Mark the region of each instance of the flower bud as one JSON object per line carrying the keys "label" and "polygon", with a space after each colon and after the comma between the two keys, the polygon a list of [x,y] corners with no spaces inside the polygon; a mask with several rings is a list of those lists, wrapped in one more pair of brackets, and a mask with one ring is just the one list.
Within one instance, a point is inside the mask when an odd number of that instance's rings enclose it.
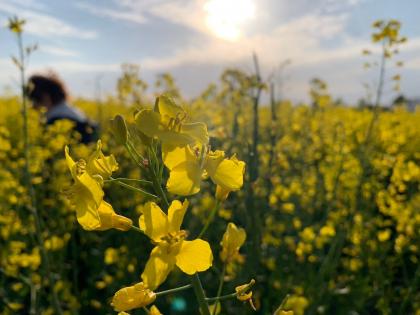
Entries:
{"label": "flower bud", "polygon": [[112,220],[113,229],[114,228],[122,231],[126,231],[129,230],[132,226],[133,225],[132,220],[126,217],[119,215],[113,215]]}

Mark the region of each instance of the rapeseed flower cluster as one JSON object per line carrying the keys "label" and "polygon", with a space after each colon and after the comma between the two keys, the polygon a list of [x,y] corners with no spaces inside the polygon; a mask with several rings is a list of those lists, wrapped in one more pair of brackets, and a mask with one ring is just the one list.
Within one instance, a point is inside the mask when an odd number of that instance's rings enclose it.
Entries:
{"label": "rapeseed flower cluster", "polygon": [[[138,164],[146,176],[144,182],[152,183],[155,191],[137,190],[160,201],[165,210],[155,201],[148,201],[138,208],[140,214],[138,227],[133,226],[132,220],[116,213],[111,205],[104,201],[104,183],[113,181],[112,175],[119,167],[113,155],[107,156],[103,154],[101,141],[98,141],[96,149],[87,159],[75,162],[69,153],[69,148],[65,147],[65,157],[74,183],[67,193],[76,210],[76,217],[82,228],[89,231],[115,229],[122,231],[133,229],[147,235],[155,246],[152,250],[141,275],[142,282],[121,289],[116,292],[111,304],[117,312],[124,312],[147,306],[155,301],[157,295],[154,291],[165,281],[172,270],[176,267],[188,275],[198,278],[191,283],[196,292],[201,312],[209,312],[197,273],[207,271],[213,264],[213,254],[210,244],[201,238],[213,218],[211,214],[207,224],[198,238],[188,240],[188,231],[181,229],[189,204],[187,198],[182,201],[175,199],[169,204],[167,194],[162,188],[162,165],[166,166],[169,174],[166,184],[167,192],[180,196],[188,196],[199,193],[202,179],[210,177],[216,185],[217,207],[226,199],[229,192],[238,190],[242,187],[245,168],[245,163],[234,156],[225,159],[225,152],[218,150],[210,151],[207,127],[204,123],[191,123],[187,121],[187,113],[168,96],[163,95],[157,98],[154,109],[141,109],[135,116],[132,131],[128,131],[127,125],[121,116],[116,116],[111,125],[117,141],[126,145],[129,153]],[[244,244],[246,236],[245,231],[230,223],[222,241],[221,261],[225,263],[243,262],[243,258],[239,253],[240,247]],[[131,142],[134,136],[135,132],[143,141],[144,151],[149,152],[148,159],[144,158]],[[239,288],[235,294],[242,301],[251,300],[252,293]],[[105,263],[112,264],[114,250],[108,249]],[[137,189],[127,184],[122,184],[127,188]],[[148,312],[158,312],[155,307]],[[156,153],[161,151],[161,157]]]}

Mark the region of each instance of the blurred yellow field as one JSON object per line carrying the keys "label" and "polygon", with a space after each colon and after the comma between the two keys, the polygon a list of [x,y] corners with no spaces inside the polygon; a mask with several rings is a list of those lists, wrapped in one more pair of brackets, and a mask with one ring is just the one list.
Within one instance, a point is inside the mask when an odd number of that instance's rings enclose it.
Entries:
{"label": "blurred yellow field", "polygon": [[[18,53],[13,61],[20,79],[20,94],[10,93],[0,98],[0,314],[204,314],[264,314],[287,315],[322,314],[420,314],[420,111],[401,96],[390,106],[383,106],[386,87],[400,88],[400,73],[393,68],[391,79],[384,75],[390,64],[401,62],[397,58],[407,39],[400,34],[401,23],[395,20],[379,20],[372,25],[372,42],[378,46],[379,60],[368,64],[378,76],[378,84],[369,87],[374,97],[358,104],[348,104],[335,98],[324,80],[314,78],[309,84],[306,103],[298,103],[277,95],[273,78],[261,76],[258,57],[255,53],[251,70],[228,68],[222,72],[220,79],[194,98],[185,97],[169,73],[158,76],[156,95],[148,94],[137,65],[125,63],[114,90],[100,99],[63,96],[61,100],[76,113],[90,117],[82,131],[77,119],[67,117],[49,120],[54,104],[41,107],[46,95],[37,96],[37,80],[27,78],[27,59],[38,51],[22,42],[26,32],[24,20],[10,18],[8,28],[18,40]],[[233,29],[224,28],[219,35],[230,39],[240,35]],[[369,56],[375,52],[365,50],[363,54]]]}

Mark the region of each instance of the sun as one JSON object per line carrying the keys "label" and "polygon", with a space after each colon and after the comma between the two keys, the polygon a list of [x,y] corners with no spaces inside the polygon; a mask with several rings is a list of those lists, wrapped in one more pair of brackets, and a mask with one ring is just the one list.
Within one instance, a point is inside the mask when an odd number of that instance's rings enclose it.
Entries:
{"label": "sun", "polygon": [[233,41],[238,40],[241,36],[244,25],[255,16],[255,5],[254,0],[208,0],[204,6],[204,10],[206,11],[207,15],[206,23],[209,28],[214,34],[216,36],[223,39]]}

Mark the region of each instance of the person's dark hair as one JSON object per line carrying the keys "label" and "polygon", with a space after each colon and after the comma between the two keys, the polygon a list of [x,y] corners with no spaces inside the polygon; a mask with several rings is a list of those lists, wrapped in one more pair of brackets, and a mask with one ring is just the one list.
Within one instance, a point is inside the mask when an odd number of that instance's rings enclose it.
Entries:
{"label": "person's dark hair", "polygon": [[56,74],[52,73],[47,75],[33,75],[29,78],[28,83],[28,96],[31,101],[41,102],[44,96],[44,95],[48,95],[51,99],[53,105],[57,105],[63,101],[67,100],[68,95],[64,84]]}

